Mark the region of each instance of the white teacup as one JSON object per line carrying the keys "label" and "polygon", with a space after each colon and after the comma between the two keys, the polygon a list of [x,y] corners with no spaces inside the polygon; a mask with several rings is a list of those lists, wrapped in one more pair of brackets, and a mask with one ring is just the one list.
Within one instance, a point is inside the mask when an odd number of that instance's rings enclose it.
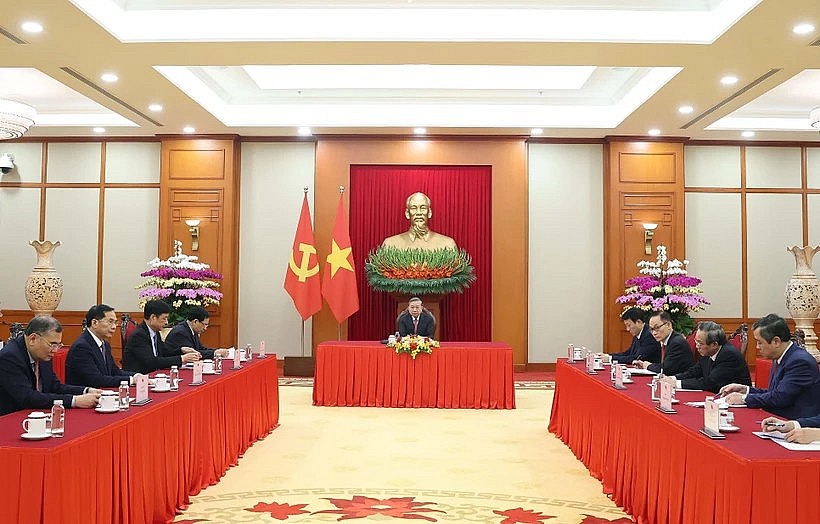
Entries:
{"label": "white teacup", "polygon": [[245,361],[246,359],[246,350],[243,348],[239,350],[240,352],[240,360]]}
{"label": "white teacup", "polygon": [[46,424],[48,416],[45,412],[31,412],[27,418],[22,423],[23,428],[28,435],[35,437],[41,437],[46,435]]}
{"label": "white teacup", "polygon": [[98,401],[99,407],[100,409],[108,411],[112,411],[118,408],[118,395],[116,392],[107,390],[103,391]]}
{"label": "white teacup", "polygon": [[203,361],[203,373],[213,373],[214,371],[214,361],[210,359],[206,359],[204,360]]}
{"label": "white teacup", "polygon": [[734,413],[727,409],[725,410],[720,410],[719,414],[720,416],[720,427],[733,426],[734,424]]}
{"label": "white teacup", "polygon": [[155,384],[155,389],[161,391],[169,390],[170,386],[169,377],[165,374],[158,374],[154,376]]}
{"label": "white teacup", "polygon": [[579,360],[577,361],[583,360],[584,356],[583,352],[583,348],[579,347],[575,347],[573,351],[574,351],[574,360]]}
{"label": "white teacup", "polygon": [[388,338],[388,344],[393,344],[396,342],[396,338],[395,335],[390,334]]}

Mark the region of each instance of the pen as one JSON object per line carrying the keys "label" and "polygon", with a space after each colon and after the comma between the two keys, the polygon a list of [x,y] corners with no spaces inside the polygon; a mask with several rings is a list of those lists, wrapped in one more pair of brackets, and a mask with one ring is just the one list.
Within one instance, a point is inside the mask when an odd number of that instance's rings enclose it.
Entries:
{"label": "pen", "polygon": [[764,424],[768,427],[785,427],[785,424],[783,423],[776,423],[771,422]]}

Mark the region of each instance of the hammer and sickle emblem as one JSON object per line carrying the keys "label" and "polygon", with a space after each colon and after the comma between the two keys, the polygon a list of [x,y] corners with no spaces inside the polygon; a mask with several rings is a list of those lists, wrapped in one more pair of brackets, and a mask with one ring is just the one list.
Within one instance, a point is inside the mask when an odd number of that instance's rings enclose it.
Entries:
{"label": "hammer and sickle emblem", "polygon": [[298,277],[298,282],[305,282],[307,278],[311,277],[317,274],[319,270],[318,261],[314,267],[310,268],[309,265],[310,256],[316,253],[316,249],[311,244],[299,243],[299,250],[302,254],[300,266],[297,266],[294,260],[293,251],[290,253],[289,267]]}

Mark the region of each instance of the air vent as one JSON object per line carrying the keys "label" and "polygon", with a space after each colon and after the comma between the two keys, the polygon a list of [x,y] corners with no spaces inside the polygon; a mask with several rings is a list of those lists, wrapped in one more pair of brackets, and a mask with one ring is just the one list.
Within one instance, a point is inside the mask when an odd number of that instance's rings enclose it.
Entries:
{"label": "air vent", "polygon": [[4,28],[5,27],[0,26],[0,34],[9,40],[17,44],[24,45],[30,43],[21,39],[9,31]]}
{"label": "air vent", "polygon": [[781,71],[783,70],[779,68],[777,69],[770,69],[769,71],[757,78],[734,93],[708,109],[691,120],[679,128],[682,129],[686,129],[730,102],[766,80]]}
{"label": "air vent", "polygon": [[106,97],[132,112],[138,115],[147,121],[158,127],[163,127],[163,125],[118,97],[96,84],[72,68],[66,67],[61,67],[60,69]]}

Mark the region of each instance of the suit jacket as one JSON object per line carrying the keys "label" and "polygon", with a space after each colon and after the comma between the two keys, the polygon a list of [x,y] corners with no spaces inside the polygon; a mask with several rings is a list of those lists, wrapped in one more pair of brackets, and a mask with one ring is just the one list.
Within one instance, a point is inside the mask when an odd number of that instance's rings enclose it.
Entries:
{"label": "suit jacket", "polygon": [[751,379],[747,364],[743,356],[732,344],[727,342],[720,349],[714,361],[709,357],[703,357],[696,364],[685,371],[675,375],[676,379],[681,381],[681,386],[686,389],[694,389],[710,391],[716,393],[725,385],[735,383],[751,386]]}
{"label": "suit jacket", "polygon": [[128,381],[134,373],[122,370],[116,364],[112,356],[111,347],[107,341],[103,341],[104,357],[92,335],[85,329],[78,339],[71,345],[66,358],[66,383],[87,386],[98,388],[117,387],[123,379]]}
{"label": "suit jacket", "polygon": [[801,427],[809,427],[820,428],[820,414],[810,417],[806,417],[797,419],[797,421]]}
{"label": "suit jacket", "polygon": [[414,324],[412,316],[409,312],[405,311],[400,315],[397,323],[398,325],[398,330],[401,336],[405,336],[409,334],[416,334],[418,335],[433,338],[435,331],[435,321],[433,316],[429,312],[424,311],[420,314],[417,328],[414,328]]}
{"label": "suit jacket", "polygon": [[137,327],[129,338],[123,352],[123,368],[130,371],[140,373],[148,373],[160,369],[167,369],[174,365],[181,366],[182,362],[180,355],[173,355],[157,334],[157,352],[158,356],[154,356],[149,330],[146,324],[142,322]]}
{"label": "suit jacket", "polygon": [[690,346],[684,337],[680,334],[673,331],[668,340],[666,350],[665,356],[662,363],[655,363],[650,365],[647,369],[657,373],[662,371],[666,375],[676,375],[685,371],[694,365],[694,358]]}
{"label": "suit jacket", "polygon": [[203,359],[213,359],[215,349],[206,347],[202,344],[199,336],[194,334],[187,322],[183,321],[172,328],[165,341],[165,347],[169,352],[166,356],[182,354],[181,347],[190,347],[196,350],[201,354]]}
{"label": "suit jacket", "polygon": [[746,398],[746,404],[750,407],[764,409],[778,416],[792,420],[802,417],[811,417],[820,413],[820,371],[814,357],[805,350],[792,342],[779,363],[773,362],[768,389],[751,388]]}
{"label": "suit jacket", "polygon": [[648,323],[644,323],[643,328],[639,337],[633,337],[632,345],[624,352],[611,354],[612,359],[616,362],[620,363],[629,364],[636,360],[641,360],[659,364],[661,355],[660,344],[650,333]]}
{"label": "suit jacket", "polygon": [[62,399],[65,407],[72,407],[72,400],[74,395],[82,395],[85,389],[81,387],[62,384],[56,376],[54,372],[50,361],[42,361],[39,365],[40,380],[42,392],[36,390],[36,380],[27,349],[24,336],[19,336],[6,344],[0,353],[0,416],[23,409],[49,409],[53,404],[53,400]]}

